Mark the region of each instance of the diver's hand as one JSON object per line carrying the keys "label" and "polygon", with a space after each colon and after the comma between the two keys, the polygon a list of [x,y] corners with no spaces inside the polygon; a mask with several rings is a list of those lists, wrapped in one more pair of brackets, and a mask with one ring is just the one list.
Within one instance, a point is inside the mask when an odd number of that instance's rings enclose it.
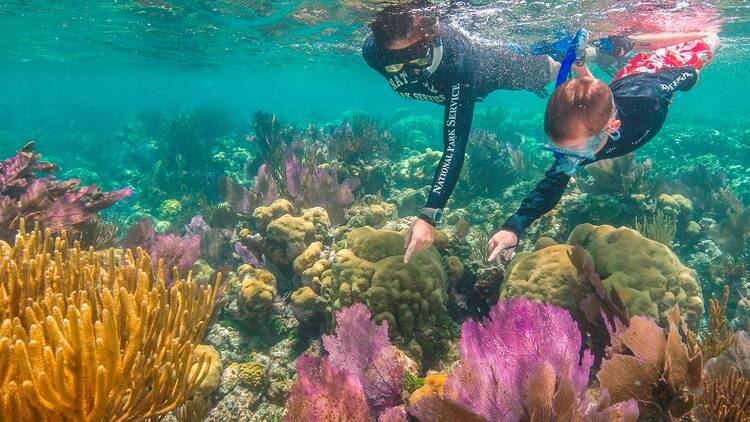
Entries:
{"label": "diver's hand", "polygon": [[503,229],[497,232],[489,241],[489,251],[491,251],[488,258],[487,257],[488,262],[496,261],[498,264],[500,261],[500,254],[504,252],[504,260],[509,260],[512,255],[514,250],[518,243],[518,236],[512,231]]}
{"label": "diver's hand", "polygon": [[434,241],[434,227],[419,217],[413,224],[406,235],[405,246],[406,251],[404,257],[404,263],[408,263],[413,255],[415,253],[421,251],[430,247]]}

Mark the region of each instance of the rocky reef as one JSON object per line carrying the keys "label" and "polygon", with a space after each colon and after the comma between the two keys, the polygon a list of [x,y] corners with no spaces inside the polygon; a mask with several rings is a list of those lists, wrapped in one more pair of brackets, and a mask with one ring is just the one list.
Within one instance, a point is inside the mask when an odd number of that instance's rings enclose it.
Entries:
{"label": "rocky reef", "polygon": [[744,420],[750,417],[747,330],[750,326],[748,193],[739,168],[720,169],[717,162],[686,155],[689,165],[678,167],[661,151],[648,145],[649,161],[632,155],[594,165],[574,178],[558,206],[531,227],[509,263],[486,263],[488,240],[549,165],[529,127],[540,124],[540,115],[521,116],[495,108],[478,113],[462,178],[446,210],[448,224],[436,231],[434,244],[404,264],[405,234],[425,200],[439,154],[440,121],[399,111],[386,125],[358,111],[324,124],[293,125],[270,113],[259,113],[238,125],[216,110],[200,109],[170,118],[144,113],[118,139],[117,158],[141,157],[130,169],[81,166],[65,172],[108,187],[136,186],[107,192],[71,179],[54,179],[57,166],[42,161],[31,143],[0,165],[0,390],[4,419],[75,420],[126,419],[288,421],[529,421]]}

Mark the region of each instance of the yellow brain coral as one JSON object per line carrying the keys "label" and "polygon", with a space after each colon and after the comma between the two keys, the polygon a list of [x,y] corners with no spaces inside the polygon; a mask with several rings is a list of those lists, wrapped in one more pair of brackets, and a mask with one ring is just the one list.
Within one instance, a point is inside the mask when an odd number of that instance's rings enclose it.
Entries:
{"label": "yellow brain coral", "polygon": [[623,227],[616,229],[608,225],[596,226],[584,224],[575,228],[570,234],[568,243],[581,245],[588,250],[593,259],[595,267],[605,286],[616,289],[631,315],[643,315],[652,317],[666,324],[666,312],[677,304],[693,327],[697,327],[702,319],[704,308],[701,288],[695,271],[684,266],[677,257],[667,246],[644,237],[635,230]]}
{"label": "yellow brain coral", "polygon": [[58,239],[37,231],[25,236],[23,224],[13,247],[3,243],[0,253],[0,421],[111,421],[141,420],[165,414],[185,401],[204,380],[210,365],[207,354],[196,355],[196,349],[212,316],[220,278],[215,286],[198,286],[191,280],[174,279],[168,289],[160,270],[154,275],[150,258],[141,249],[134,255],[126,250],[118,260],[113,249],[106,256],[69,247],[64,233]]}
{"label": "yellow brain coral", "polygon": [[296,217],[289,214],[285,214],[269,223],[265,229],[267,252],[269,260],[278,266],[288,266],[305,251],[308,245],[323,238],[330,225],[326,211],[322,207],[303,210],[302,216]]}
{"label": "yellow brain coral", "polygon": [[255,209],[253,213],[253,217],[259,232],[264,232],[268,224],[272,221],[286,214],[294,214],[294,207],[291,202],[285,199],[278,199],[268,206],[262,206]]}
{"label": "yellow brain coral", "polygon": [[198,345],[195,351],[196,361],[191,369],[191,373],[192,373],[201,369],[197,362],[202,358],[205,361],[211,362],[208,366],[207,373],[202,383],[198,386],[197,393],[207,396],[214,392],[220,386],[223,367],[219,352],[212,346],[207,345]]}
{"label": "yellow brain coral", "polygon": [[244,318],[254,319],[270,311],[273,304],[276,291],[276,280],[273,274],[266,270],[255,268],[246,264],[241,266],[237,270],[237,275],[229,281],[239,284],[240,290],[239,300],[240,310]]}
{"label": "yellow brain coral", "polygon": [[576,298],[579,297],[576,293],[579,285],[579,278],[578,271],[571,261],[569,255],[572,250],[572,246],[555,244],[540,249],[532,253],[518,253],[510,263],[500,294],[501,299],[516,297],[522,296],[540,302],[553,303],[572,311],[577,308]]}
{"label": "yellow brain coral", "polygon": [[390,328],[407,337],[412,337],[415,328],[428,323],[445,310],[444,305],[446,300],[447,278],[437,251],[433,248],[415,254],[409,264],[403,263],[404,245],[404,236],[400,233],[384,230],[376,230],[370,227],[357,228],[350,233],[347,242],[348,248],[337,253],[332,266],[333,294],[339,307],[356,302],[364,302],[373,313],[373,318],[379,321],[387,320]]}

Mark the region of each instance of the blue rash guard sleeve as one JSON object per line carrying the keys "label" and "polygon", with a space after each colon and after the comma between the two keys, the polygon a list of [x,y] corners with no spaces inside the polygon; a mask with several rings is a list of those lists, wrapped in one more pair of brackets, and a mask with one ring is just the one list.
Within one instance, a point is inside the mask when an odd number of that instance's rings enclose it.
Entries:
{"label": "blue rash guard sleeve", "polygon": [[444,208],[458,180],[464,160],[466,147],[472,123],[475,101],[474,95],[471,91],[471,84],[457,82],[451,86],[450,96],[445,107],[444,122],[444,149],[435,174],[427,201],[426,207],[440,209]]}
{"label": "blue rash guard sleeve", "polygon": [[551,169],[547,171],[544,178],[539,182],[531,193],[525,197],[516,213],[511,216],[503,226],[503,228],[514,232],[520,239],[528,228],[533,222],[556,206],[560,200],[571,177],[563,172],[557,171],[558,161],[556,160]]}

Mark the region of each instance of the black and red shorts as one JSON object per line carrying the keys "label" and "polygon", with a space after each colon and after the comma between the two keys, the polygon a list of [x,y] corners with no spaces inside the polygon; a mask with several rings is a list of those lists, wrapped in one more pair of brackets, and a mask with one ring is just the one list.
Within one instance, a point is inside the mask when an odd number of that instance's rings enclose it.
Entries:
{"label": "black and red shorts", "polygon": [[713,58],[716,48],[716,44],[706,39],[702,39],[683,43],[668,47],[655,50],[651,52],[643,52],[636,55],[615,75],[614,80],[635,74],[650,73],[657,73],[660,69],[690,66],[698,70],[709,63]]}

